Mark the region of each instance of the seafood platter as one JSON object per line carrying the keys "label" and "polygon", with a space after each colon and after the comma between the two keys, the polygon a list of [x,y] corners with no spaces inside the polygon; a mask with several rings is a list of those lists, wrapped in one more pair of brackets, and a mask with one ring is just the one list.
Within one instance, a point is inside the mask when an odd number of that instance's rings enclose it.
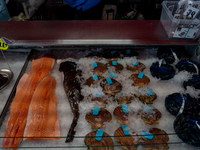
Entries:
{"label": "seafood platter", "polygon": [[32,52],[31,57],[27,59],[27,65],[14,88],[15,92],[5,106],[1,116],[0,141],[1,149],[75,149],[104,150],[177,150],[195,150],[200,148],[200,77],[199,73],[200,69],[200,62],[187,58],[187,54],[182,47],[156,47],[137,50],[133,49],[96,48],[85,50],[59,50],[37,51]]}

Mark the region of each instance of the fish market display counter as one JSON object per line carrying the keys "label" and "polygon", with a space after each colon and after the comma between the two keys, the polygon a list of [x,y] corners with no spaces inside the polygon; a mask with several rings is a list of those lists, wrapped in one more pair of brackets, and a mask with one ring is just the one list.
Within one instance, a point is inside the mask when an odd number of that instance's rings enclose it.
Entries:
{"label": "fish market display counter", "polygon": [[[199,103],[199,87],[185,86],[189,84],[188,80],[194,75],[199,74],[198,53],[199,40],[186,40],[168,39],[160,22],[158,21],[51,21],[40,21],[36,22],[1,22],[0,35],[16,41],[4,53],[15,76],[7,87],[0,91],[0,109],[1,113],[0,142],[0,149],[9,145],[6,141],[10,141],[11,148],[15,140],[20,139],[18,149],[87,149],[89,145],[90,148],[109,149],[113,149],[120,150],[122,145],[124,149],[136,149],[140,150],[149,149],[157,149],[161,150],[170,149],[196,150],[199,145],[199,137],[196,133],[192,132],[193,127],[196,132],[200,131],[198,119]],[[25,85],[18,85],[20,79],[26,72],[30,77],[33,72],[32,70],[33,60],[38,59],[45,53],[53,54],[56,58],[56,62],[52,61],[54,67],[50,73],[55,78],[56,84],[55,93],[57,100],[57,115],[59,126],[55,130],[60,132],[51,141],[49,136],[36,137],[40,139],[38,141],[31,137],[19,136],[14,133],[6,133],[12,136],[4,137],[9,125],[7,124],[10,112],[10,106],[15,96],[16,88],[18,92]],[[94,114],[89,117],[86,115],[97,109],[98,114],[106,108],[106,114],[96,118]],[[78,87],[80,83],[80,93],[83,97],[81,101],[75,99],[70,95],[70,91],[76,96]],[[77,77],[76,85],[77,89],[73,91],[73,83],[67,83],[67,77],[73,78],[73,75]],[[99,140],[98,137],[90,137],[96,135],[97,128],[101,128],[106,136]],[[72,142],[65,142],[67,137],[72,140],[73,134],[67,134],[73,125],[74,126],[75,134]],[[180,125],[180,116],[184,111],[189,111],[188,115],[183,117],[184,125]],[[91,121],[98,122],[104,121],[101,126],[94,129],[95,123],[91,126]],[[26,116],[30,117],[34,99],[34,95]],[[41,126],[28,132],[32,133],[46,127],[44,122]],[[6,68],[6,63],[0,54],[0,62],[2,68]],[[163,73],[159,74],[161,67],[167,68],[167,72],[163,71],[165,80],[161,80]],[[187,139],[184,143],[179,137],[184,138],[184,134],[191,139],[194,139],[193,143]],[[196,111],[197,118],[188,117],[190,111]],[[74,116],[78,112],[77,124],[71,125]],[[44,90],[36,91],[40,88],[40,84],[36,87],[35,94],[38,93],[42,94]],[[172,71],[168,66],[168,56],[171,61]],[[78,77],[79,73],[73,74],[76,70],[81,70],[81,78]],[[63,65],[69,69],[64,70],[61,67],[65,61],[69,64]],[[188,70],[183,67],[185,64],[193,66]],[[168,96],[172,96],[173,101],[165,101]],[[169,53],[161,59],[162,52]],[[68,76],[63,80],[62,71]],[[190,132],[190,136],[182,132],[185,130]],[[93,98],[99,99],[104,97],[103,101],[93,100]],[[135,70],[131,70],[135,66],[141,66]],[[188,60],[177,65],[180,61],[186,59]],[[120,65],[117,72],[114,67]],[[112,88],[113,83],[116,83],[116,88]],[[27,119],[29,123],[24,128],[30,125],[31,121]],[[42,110],[42,106],[38,106],[38,110]],[[122,109],[116,113],[118,107]],[[179,134],[175,134],[175,127]],[[171,95],[175,93],[181,93],[178,95]],[[77,106],[78,102],[78,109],[71,106]],[[145,79],[140,81],[134,79]],[[13,128],[18,125],[14,123]],[[38,116],[38,120],[43,117]],[[157,68],[155,63],[158,62]],[[75,71],[71,67],[75,67]],[[192,101],[191,105],[188,101]],[[172,115],[174,111],[176,115]]]}

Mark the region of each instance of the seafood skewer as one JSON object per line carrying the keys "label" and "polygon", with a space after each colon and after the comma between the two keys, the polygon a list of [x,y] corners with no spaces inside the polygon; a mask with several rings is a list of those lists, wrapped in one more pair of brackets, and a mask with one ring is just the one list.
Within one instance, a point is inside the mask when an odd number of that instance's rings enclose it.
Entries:
{"label": "seafood skewer", "polygon": [[80,82],[81,76],[81,71],[79,70],[77,70],[77,64],[69,59],[70,60],[64,61],[60,64],[59,71],[62,72],[63,72],[64,77],[63,81],[63,85],[69,101],[72,112],[74,116],[73,119],[70,129],[69,129],[67,137],[65,142],[68,143],[68,142],[72,142],[75,134],[76,133],[74,130],[77,124],[80,113],[79,115],[79,103],[83,98],[81,94]]}

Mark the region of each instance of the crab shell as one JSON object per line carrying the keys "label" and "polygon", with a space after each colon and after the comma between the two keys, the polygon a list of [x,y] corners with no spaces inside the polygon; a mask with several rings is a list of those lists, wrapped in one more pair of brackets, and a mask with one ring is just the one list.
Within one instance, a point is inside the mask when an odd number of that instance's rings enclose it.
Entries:
{"label": "crab shell", "polygon": [[94,84],[98,84],[98,83],[102,81],[100,80],[106,79],[104,77],[100,76],[98,76],[98,80],[93,80],[93,77],[89,77],[85,82],[86,85],[90,86]]}
{"label": "crab shell", "polygon": [[137,94],[133,95],[137,98],[139,98],[139,99],[142,103],[153,104],[153,102],[157,97],[158,96],[154,93],[151,95],[135,95]]}
{"label": "crab shell", "polygon": [[[88,150],[114,150],[112,138],[111,139],[110,135],[105,132],[104,131],[102,139],[101,141],[97,141],[95,138],[96,134],[97,131],[93,131],[89,133],[85,136],[84,142],[87,147],[88,145]],[[103,147],[100,147],[101,146]]]}
{"label": "crab shell", "polygon": [[131,78],[134,82],[133,85],[136,86],[142,87],[150,82],[150,79],[146,76],[144,74],[143,78],[139,79],[141,78],[138,78],[138,75],[140,74],[133,74],[132,76],[131,74],[130,80]]}
{"label": "crab shell", "polygon": [[122,107],[123,106],[119,106],[115,108],[113,112],[113,114],[118,120],[119,124],[126,124],[127,125],[128,124],[128,120],[129,112],[128,113],[124,113]]}
{"label": "crab shell", "polygon": [[112,80],[112,84],[108,84],[106,80],[107,79],[103,79],[100,84],[100,85],[103,89],[103,92],[107,94],[114,95],[122,90],[122,85],[117,81],[113,79],[110,80]]}
{"label": "crab shell", "polygon": [[150,140],[150,139],[143,137],[142,139],[145,141],[143,142],[142,143],[143,147],[147,150],[167,150],[169,147],[167,143],[169,141],[169,137],[165,131],[157,128],[153,128],[148,131],[154,135],[153,139]]}
{"label": "crab shell", "polygon": [[107,65],[99,62],[95,62],[97,63],[97,68],[96,66],[93,70],[93,73],[99,75],[103,74],[107,69]]}
{"label": "crab shell", "polygon": [[119,104],[123,104],[125,103],[128,104],[132,102],[130,101],[134,99],[134,96],[130,95],[132,96],[125,96],[122,94],[119,96],[117,96],[116,94],[115,99],[118,103]]}
{"label": "crab shell", "polygon": [[115,72],[116,72],[120,73],[121,69],[122,71],[124,67],[122,67],[124,66],[119,63],[116,64],[118,65],[113,65],[111,60],[108,64],[107,62],[107,67],[114,67]]}
{"label": "crab shell", "polygon": [[[130,135],[125,135],[123,131],[122,127],[120,127],[115,131],[114,136],[114,137],[116,141],[117,142],[124,146],[120,147],[123,149],[121,150],[137,150],[137,144],[139,143],[139,139],[134,138]],[[134,134],[134,133],[135,132],[131,133]]]}
{"label": "crab shell", "polygon": [[155,108],[153,108],[151,112],[142,112],[141,114],[141,118],[144,120],[145,124],[153,125],[154,124],[159,124],[159,120],[162,116],[161,112]]}
{"label": "crab shell", "polygon": [[109,111],[103,108],[101,108],[98,115],[93,115],[93,114],[92,110],[90,113],[86,114],[85,118],[87,122],[89,122],[91,124],[91,128],[101,128],[105,127],[105,123],[108,122],[110,122],[112,120],[112,116]]}
{"label": "crab shell", "polygon": [[128,65],[127,64],[126,69],[131,71],[136,74],[136,73],[140,73],[141,72],[145,69],[146,69],[146,67],[143,63],[139,62],[138,63],[136,66],[132,65]]}

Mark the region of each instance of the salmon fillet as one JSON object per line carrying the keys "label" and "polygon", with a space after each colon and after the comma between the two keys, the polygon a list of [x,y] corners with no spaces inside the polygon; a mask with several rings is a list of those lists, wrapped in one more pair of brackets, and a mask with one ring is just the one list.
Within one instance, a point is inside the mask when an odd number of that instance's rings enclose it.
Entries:
{"label": "salmon fillet", "polygon": [[[56,82],[55,78],[51,76],[47,76],[49,77],[44,78],[40,84],[38,86],[34,94],[30,104],[26,127],[24,133],[24,139],[25,141],[34,140],[49,140],[54,139],[60,137],[60,127],[58,119],[56,107],[57,105],[57,99],[55,94]],[[30,138],[32,137],[38,137],[36,138]]]}
{"label": "salmon fillet", "polygon": [[[31,69],[30,70],[27,78],[27,74],[26,73],[24,79],[20,80],[18,90],[14,98],[10,108],[10,113],[9,118],[7,123],[7,127],[5,133],[2,145],[3,148],[10,148],[11,150],[15,150],[19,145],[22,139],[24,131],[26,124],[29,107],[33,94],[34,93],[36,88],[43,78],[47,76],[52,72],[55,62],[55,57],[53,57],[45,54],[40,58],[32,61]],[[21,137],[19,138],[14,138],[16,137]]]}

